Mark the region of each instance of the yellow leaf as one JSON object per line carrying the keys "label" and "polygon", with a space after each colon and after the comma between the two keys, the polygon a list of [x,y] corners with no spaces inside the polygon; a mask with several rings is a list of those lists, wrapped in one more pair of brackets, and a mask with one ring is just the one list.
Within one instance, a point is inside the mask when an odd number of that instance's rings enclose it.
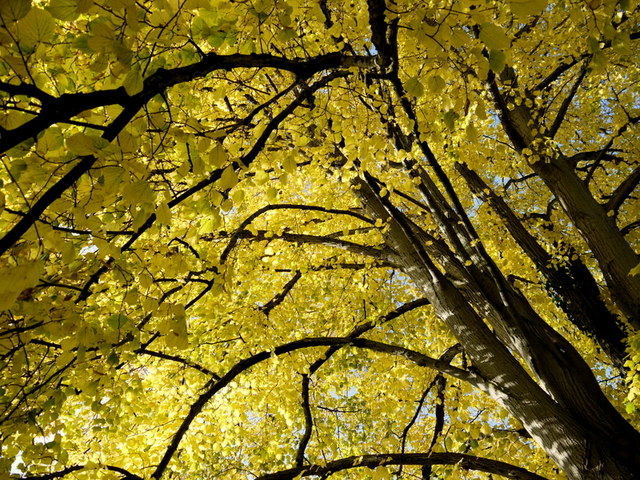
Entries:
{"label": "yellow leaf", "polygon": [[231,188],[235,186],[238,182],[238,178],[236,173],[232,166],[228,166],[223,172],[219,181],[219,185],[222,190],[226,190]]}
{"label": "yellow leaf", "polygon": [[437,76],[432,76],[427,79],[427,85],[430,91],[434,93],[438,93],[443,90],[445,86],[445,82],[441,77],[436,75]]}
{"label": "yellow leaf", "polygon": [[105,22],[101,23],[93,25],[93,35],[88,41],[88,46],[93,50],[99,52],[107,49],[111,47],[115,39],[113,29]]}
{"label": "yellow leaf", "polygon": [[417,77],[412,77],[405,82],[405,88],[408,94],[417,97],[421,97],[424,93],[424,88],[422,84]]}
{"label": "yellow leaf", "polygon": [[169,225],[171,222],[171,210],[166,202],[162,202],[156,209],[156,215],[159,222],[164,225]]}
{"label": "yellow leaf", "polygon": [[6,25],[22,18],[31,10],[31,0],[2,0],[0,3],[0,25]]}
{"label": "yellow leaf", "polygon": [[131,96],[135,95],[143,90],[143,79],[140,71],[136,69],[131,69],[127,74],[124,80],[123,85],[128,95]]}
{"label": "yellow leaf", "polygon": [[221,168],[226,163],[227,159],[227,155],[226,151],[223,146],[221,142],[216,142],[215,146],[210,150],[209,155],[209,161],[212,167],[217,168]]}
{"label": "yellow leaf", "polygon": [[90,136],[83,133],[76,133],[71,136],[66,140],[66,144],[67,148],[71,153],[82,156],[96,154],[95,137]]}
{"label": "yellow leaf", "polygon": [[57,19],[65,21],[70,21],[75,19],[78,15],[78,4],[77,0],[51,0],[47,8],[48,11]]}
{"label": "yellow leaf", "polygon": [[295,160],[294,156],[291,155],[286,157],[285,158],[282,163],[282,166],[285,171],[286,172],[292,174],[294,173],[297,167],[297,164]]}
{"label": "yellow leaf", "polygon": [[19,41],[27,45],[32,46],[39,42],[47,42],[51,40],[55,27],[55,21],[49,12],[38,8],[30,10],[28,14],[18,22],[19,30]]}
{"label": "yellow leaf", "polygon": [[485,23],[481,25],[479,37],[481,40],[489,50],[501,50],[508,49],[510,45],[510,41],[501,26],[491,23]]}
{"label": "yellow leaf", "polygon": [[0,269],[0,311],[9,309],[15,302],[23,291],[36,285],[43,270],[43,266],[42,262],[38,260],[7,268]]}
{"label": "yellow leaf", "polygon": [[548,2],[547,0],[510,0],[511,10],[514,16],[519,20],[523,21],[529,16],[533,16],[541,14],[546,7]]}

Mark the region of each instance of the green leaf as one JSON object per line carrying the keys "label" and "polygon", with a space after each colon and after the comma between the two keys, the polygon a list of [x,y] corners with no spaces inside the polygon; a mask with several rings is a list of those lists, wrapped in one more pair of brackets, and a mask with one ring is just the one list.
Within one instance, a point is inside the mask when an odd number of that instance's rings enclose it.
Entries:
{"label": "green leaf", "polygon": [[481,30],[479,36],[480,39],[489,50],[502,50],[510,48],[510,41],[501,26],[491,23],[485,23],[480,26]]}
{"label": "green leaf", "polygon": [[123,85],[126,91],[129,96],[133,96],[139,93],[143,90],[144,82],[140,71],[136,69],[131,69],[128,73],[125,78]]}
{"label": "green leaf", "polygon": [[454,129],[456,120],[459,118],[459,114],[453,110],[449,110],[444,114],[443,119],[444,122],[446,126],[449,130],[453,130]]}
{"label": "green leaf", "polygon": [[412,77],[405,82],[405,88],[408,94],[417,97],[421,97],[424,93],[424,87],[417,77]]}
{"label": "green leaf", "polygon": [[0,25],[6,25],[22,18],[31,10],[31,0],[2,0],[0,3]]}
{"label": "green leaf", "polygon": [[500,50],[490,50],[489,55],[489,65],[492,71],[496,73],[500,73],[504,69],[506,62],[506,56],[504,52]]}
{"label": "green leaf", "polygon": [[435,75],[436,76],[432,76],[427,79],[427,86],[431,92],[435,93],[439,93],[440,92],[444,89],[446,85],[444,80],[439,76]]}
{"label": "green leaf", "polygon": [[129,322],[129,318],[120,313],[110,316],[107,320],[107,325],[113,329],[118,330],[122,328],[125,324]]}
{"label": "green leaf", "polygon": [[535,16],[541,14],[546,7],[548,2],[547,0],[510,0],[511,10],[516,19],[521,20],[525,20],[529,16]]}
{"label": "green leaf", "polygon": [[70,21],[75,20],[78,16],[78,4],[77,0],[51,0],[50,4],[46,8],[51,14],[54,18],[64,21]]}
{"label": "green leaf", "polygon": [[27,45],[32,46],[39,42],[46,42],[50,41],[53,35],[55,27],[55,20],[48,11],[37,8],[30,10],[28,14],[18,22],[19,28],[19,40]]}

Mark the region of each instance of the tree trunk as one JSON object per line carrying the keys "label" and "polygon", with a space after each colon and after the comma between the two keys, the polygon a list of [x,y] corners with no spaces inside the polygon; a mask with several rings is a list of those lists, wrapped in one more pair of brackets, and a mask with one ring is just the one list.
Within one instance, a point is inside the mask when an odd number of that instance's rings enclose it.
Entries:
{"label": "tree trunk", "polygon": [[[600,389],[590,369],[573,346],[550,327],[536,314],[524,298],[513,291],[503,292],[503,304],[497,305],[496,292],[471,291],[476,288],[486,289],[493,279],[476,277],[477,283],[458,287],[434,264],[419,238],[422,232],[388,201],[388,197],[381,197],[377,186],[361,179],[358,189],[362,202],[370,214],[389,223],[386,240],[397,255],[396,261],[417,286],[423,291],[440,319],[447,324],[471,359],[474,367],[484,382],[478,385],[487,394],[500,403],[520,422],[571,480],[597,479],[618,480],[640,478],[640,435],[612,406]],[[514,350],[520,354],[538,378],[534,379],[512,353]],[[489,298],[482,307],[472,303],[479,298]],[[487,270],[475,268],[472,275],[484,275]]]}

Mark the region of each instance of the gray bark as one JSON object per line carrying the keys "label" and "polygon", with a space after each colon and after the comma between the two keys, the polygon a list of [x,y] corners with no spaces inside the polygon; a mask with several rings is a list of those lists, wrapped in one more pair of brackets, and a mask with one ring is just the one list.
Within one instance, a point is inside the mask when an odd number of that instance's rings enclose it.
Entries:
{"label": "gray bark", "polygon": [[[504,406],[514,417],[518,419],[570,479],[601,479],[614,480],[640,478],[640,434],[616,411],[602,392],[590,369],[573,346],[544,322],[518,292],[513,290],[485,256],[477,253],[473,258],[481,265],[463,266],[442,247],[437,251],[428,252],[420,238],[427,235],[395,208],[388,197],[380,197],[378,186],[366,175],[359,183],[358,192],[365,207],[371,215],[389,222],[386,240],[397,256],[395,261],[425,294],[437,314],[449,327],[472,360],[473,365],[485,380],[484,391]],[[457,285],[433,260],[439,254],[457,267]],[[537,376],[533,378],[512,353],[517,352]]]}

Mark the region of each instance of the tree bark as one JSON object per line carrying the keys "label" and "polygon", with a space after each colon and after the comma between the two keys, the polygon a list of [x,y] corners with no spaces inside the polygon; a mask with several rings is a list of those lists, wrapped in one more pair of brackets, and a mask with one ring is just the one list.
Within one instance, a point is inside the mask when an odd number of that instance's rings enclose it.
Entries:
{"label": "tree bark", "polygon": [[[385,239],[398,256],[397,263],[427,297],[439,318],[449,327],[472,360],[473,365],[486,381],[482,389],[518,419],[571,480],[597,479],[616,480],[640,478],[640,435],[613,407],[601,391],[589,368],[574,347],[538,317],[523,297],[508,291],[506,302],[499,306],[489,300],[482,308],[492,310],[486,319],[494,329],[490,328],[469,300],[485,297],[487,292],[479,291],[470,296],[469,291],[490,284],[490,279],[481,279],[474,285],[458,288],[443,274],[423,248],[415,227],[369,182],[360,179],[358,191],[362,201],[369,214],[390,223]],[[538,377],[537,382],[512,354],[516,349]]]}

